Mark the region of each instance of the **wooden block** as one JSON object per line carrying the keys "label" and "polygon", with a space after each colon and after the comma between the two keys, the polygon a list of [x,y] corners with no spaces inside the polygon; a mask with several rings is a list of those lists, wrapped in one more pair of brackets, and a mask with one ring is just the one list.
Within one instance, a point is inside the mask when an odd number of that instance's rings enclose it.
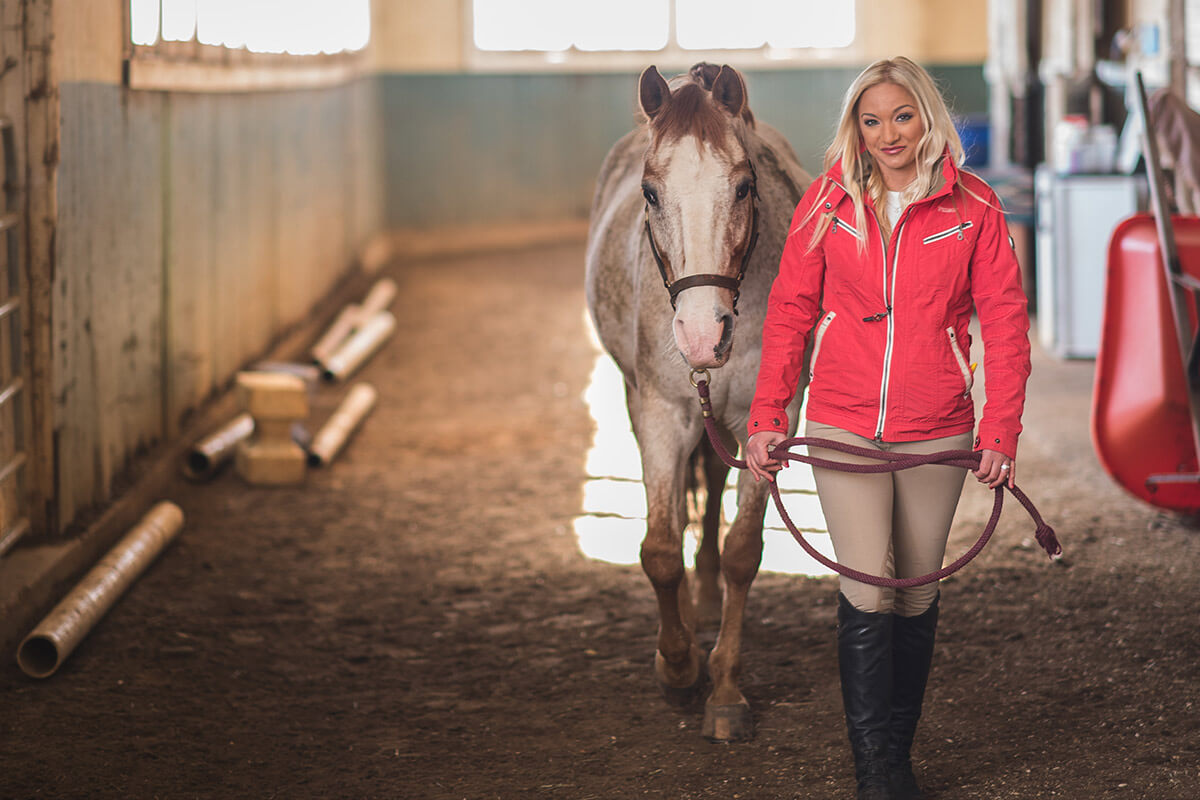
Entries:
{"label": "wooden block", "polygon": [[244,410],[249,412],[257,421],[272,419],[300,420],[307,418],[309,411],[307,387],[303,379],[295,375],[276,372],[256,372],[244,371],[237,374],[237,390],[239,402]]}
{"label": "wooden block", "polygon": [[284,443],[257,444],[244,442],[239,445],[236,458],[236,467],[240,476],[250,484],[271,486],[294,485],[303,483],[306,476],[306,454],[299,446],[289,441]]}

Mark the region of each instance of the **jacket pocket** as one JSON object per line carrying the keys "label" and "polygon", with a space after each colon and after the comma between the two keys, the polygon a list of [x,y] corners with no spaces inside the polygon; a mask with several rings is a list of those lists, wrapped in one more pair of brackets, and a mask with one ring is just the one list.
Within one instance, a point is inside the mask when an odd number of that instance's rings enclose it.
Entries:
{"label": "jacket pocket", "polygon": [[968,364],[966,358],[958,344],[957,334],[952,326],[946,329],[949,340],[949,345],[955,360],[962,376],[964,388],[963,397],[969,397],[973,386],[973,373]]}
{"label": "jacket pocket", "polygon": [[848,234],[857,239],[861,239],[862,235],[858,230],[837,216],[834,216],[832,223],[833,232],[840,232]]}
{"label": "jacket pocket", "polygon": [[836,312],[828,311],[818,325],[815,333],[813,349],[809,367],[809,381],[811,382],[815,374],[815,369],[824,337],[831,323],[836,317]]}
{"label": "jacket pocket", "polygon": [[963,237],[963,231],[973,227],[973,223],[968,220],[949,228],[926,237],[922,241],[923,244],[927,245],[952,237],[956,237],[961,240]]}

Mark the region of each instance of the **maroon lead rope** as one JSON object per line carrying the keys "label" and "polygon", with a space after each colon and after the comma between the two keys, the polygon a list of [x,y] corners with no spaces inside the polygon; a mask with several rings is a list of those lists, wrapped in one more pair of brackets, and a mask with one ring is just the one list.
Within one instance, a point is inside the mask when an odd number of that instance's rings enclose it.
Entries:
{"label": "maroon lead rope", "polygon": [[[795,460],[814,466],[852,473],[873,474],[897,471],[917,466],[936,464],[971,469],[978,469],[982,453],[965,450],[950,450],[927,454],[900,454],[877,451],[821,438],[793,437],[780,442],[772,451],[775,459],[785,461]],[[1021,489],[1004,485],[996,486],[992,513],[978,541],[963,555],[947,566],[922,576],[910,578],[892,578],[872,575],[855,570],[825,557],[809,544],[787,514],[776,481],[771,481],[769,488],[779,514],[795,539],[810,556],[828,568],[844,576],[863,583],[890,588],[905,588],[936,582],[962,568],[982,550],[990,539],[1001,515],[1005,487],[1024,506],[1036,525],[1035,538],[1051,558],[1062,554],[1061,547],[1052,528],[1046,524],[1033,504]],[[723,462],[732,468],[745,469],[747,464],[731,455],[722,443],[712,412],[707,379],[697,379],[694,372],[692,382],[698,392],[705,426],[711,443]],[[795,445],[815,446],[878,460],[879,464],[854,464],[794,453],[789,448]]]}

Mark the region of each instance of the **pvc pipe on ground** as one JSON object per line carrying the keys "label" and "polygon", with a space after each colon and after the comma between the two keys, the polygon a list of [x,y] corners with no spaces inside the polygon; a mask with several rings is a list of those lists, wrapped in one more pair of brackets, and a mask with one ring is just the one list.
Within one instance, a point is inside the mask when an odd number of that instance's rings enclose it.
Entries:
{"label": "pvc pipe on ground", "polygon": [[332,355],[324,366],[324,374],[327,380],[344,380],[351,375],[379,349],[393,333],[396,326],[396,320],[389,311],[384,310],[377,313],[358,330]]}
{"label": "pvc pipe on ground", "polygon": [[164,501],[154,506],[84,577],[79,583],[20,644],[17,654],[19,667],[30,677],[45,678],[53,674],[79,643],[133,582],[177,535],[184,521],[182,510],[172,502]]}
{"label": "pvc pipe on ground", "polygon": [[312,348],[311,353],[313,359],[317,364],[324,365],[337,349],[354,330],[360,318],[360,306],[356,304],[350,304],[343,308],[332,324]]}
{"label": "pvc pipe on ground", "polygon": [[398,287],[393,279],[383,278],[374,283],[366,296],[360,304],[349,304],[340,313],[328,330],[312,348],[311,355],[316,363],[324,366],[349,336],[356,332],[378,313],[388,309],[398,293]]}
{"label": "pvc pipe on ground", "polygon": [[238,443],[251,436],[255,427],[254,421],[250,413],[242,413],[195,445],[188,453],[184,468],[185,477],[199,481],[211,479],[224,464],[233,458]]}
{"label": "pvc pipe on ground", "polygon": [[374,408],[377,398],[377,392],[370,384],[360,383],[352,387],[345,398],[322,428],[318,431],[311,444],[308,457],[310,466],[318,467],[328,465],[338,454],[361,423]]}
{"label": "pvc pipe on ground", "polygon": [[361,304],[361,319],[366,320],[378,313],[388,309],[398,293],[398,287],[394,280],[387,278],[382,278],[374,284]]}

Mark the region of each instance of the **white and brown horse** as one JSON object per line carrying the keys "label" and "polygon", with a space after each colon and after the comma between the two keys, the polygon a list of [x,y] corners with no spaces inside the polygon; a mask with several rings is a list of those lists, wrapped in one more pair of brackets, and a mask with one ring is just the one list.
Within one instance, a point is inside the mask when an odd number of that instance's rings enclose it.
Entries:
{"label": "white and brown horse", "polygon": [[[600,340],[624,374],[628,410],[640,450],[647,503],[647,531],[641,547],[641,563],[657,595],[660,623],[654,672],[667,698],[681,701],[698,696],[705,684],[706,660],[695,636],[697,619],[720,619],[719,636],[706,667],[713,687],[706,700],[703,734],[711,740],[730,741],[752,736],[750,708],[738,687],[742,627],[747,593],[760,565],[766,488],[744,470],[737,478],[737,511],[719,551],[720,499],[728,471],[707,443],[690,370],[710,369],[713,412],[729,447],[745,443],[745,428],[760,359],[761,331],[768,297],[795,206],[810,181],[782,134],[755,119],[748,106],[745,81],[733,68],[699,64],[668,83],[652,65],[641,75],[638,94],[645,122],[615,144],[602,166],[591,211],[586,282],[588,305]],[[691,598],[682,553],[689,487],[703,481],[702,539],[696,558],[697,598]],[[804,387],[800,386],[790,414],[795,419]]]}

